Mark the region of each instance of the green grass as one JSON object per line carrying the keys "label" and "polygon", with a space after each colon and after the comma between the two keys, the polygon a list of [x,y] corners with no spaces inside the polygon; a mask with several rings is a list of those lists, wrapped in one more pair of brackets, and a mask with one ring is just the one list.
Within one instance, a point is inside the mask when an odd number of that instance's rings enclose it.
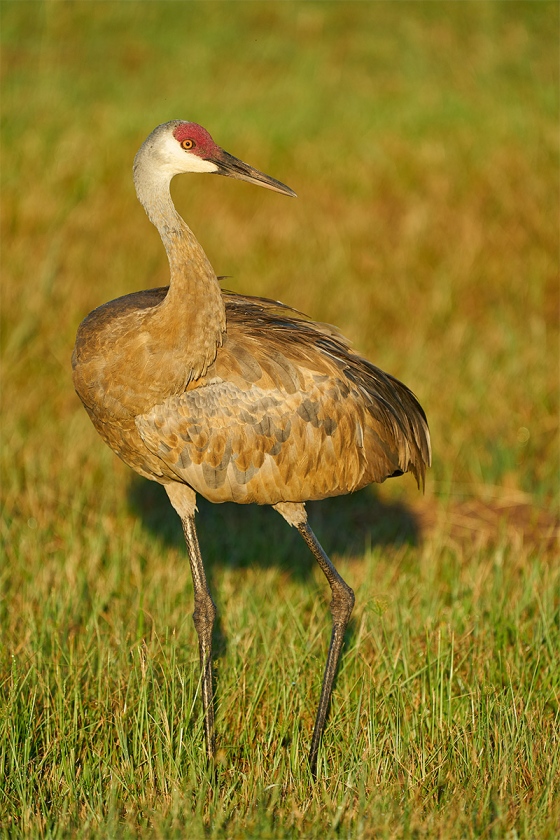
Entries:
{"label": "green grass", "polygon": [[[0,835],[12,837],[365,838],[557,838],[559,831],[560,571],[558,561],[558,7],[556,3],[481,2],[1,3],[2,71],[2,560],[0,564]],[[69,362],[77,324],[93,307],[124,292],[165,283],[167,268],[161,244],[133,195],[130,164],[138,145],[156,124],[178,116],[198,120],[229,150],[296,189],[297,202],[224,179],[186,177],[173,186],[177,204],[231,289],[280,299],[342,329],[363,353],[414,388],[427,412],[433,436],[434,463],[422,498],[409,477],[348,497],[310,505],[310,523],[357,595],[314,785],[305,767],[329,634],[328,589],[301,540],[271,510],[200,504],[200,539],[219,613],[216,641],[218,760],[215,780],[205,767],[190,575],[179,523],[160,488],[135,477],[100,441],[72,389]]]}

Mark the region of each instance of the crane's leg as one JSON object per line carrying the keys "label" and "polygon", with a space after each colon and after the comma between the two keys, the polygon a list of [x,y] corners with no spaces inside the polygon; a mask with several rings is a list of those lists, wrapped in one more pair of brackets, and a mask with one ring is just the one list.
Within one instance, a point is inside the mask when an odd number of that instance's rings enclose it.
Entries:
{"label": "crane's leg", "polygon": [[215,749],[213,687],[212,656],[212,635],[216,612],[216,608],[210,594],[201,555],[193,516],[182,520],[182,524],[189,555],[194,588],[194,608],[193,619],[199,642],[200,665],[202,677],[201,684],[206,745],[209,760],[214,759]]}
{"label": "crane's leg", "polygon": [[335,676],[342,648],[345,633],[355,601],[354,592],[341,577],[324,551],[307,522],[307,516],[303,504],[281,503],[274,507],[292,525],[296,526],[316,559],[330,586],[332,594],[330,608],[332,616],[332,635],[324,674],[320,699],[315,722],[309,757],[309,763],[312,776],[316,777],[318,751],[327,716]]}
{"label": "crane's leg", "polygon": [[215,752],[213,686],[212,659],[212,633],[217,611],[209,590],[196,532],[194,514],[196,509],[194,492],[184,485],[176,484],[165,485],[168,496],[181,519],[189,556],[194,590],[194,607],[193,620],[198,637],[201,672],[201,687],[204,717],[205,735],[208,759],[212,762]]}

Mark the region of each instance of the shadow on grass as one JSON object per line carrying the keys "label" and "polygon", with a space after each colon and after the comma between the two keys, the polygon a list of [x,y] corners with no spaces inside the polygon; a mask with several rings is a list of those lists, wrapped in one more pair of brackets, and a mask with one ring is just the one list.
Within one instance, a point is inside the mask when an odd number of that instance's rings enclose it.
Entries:
{"label": "shadow on grass", "polygon": [[[309,578],[316,562],[295,528],[291,527],[269,506],[224,504],[215,505],[198,496],[197,530],[210,590],[213,594],[219,590],[214,584],[221,568],[276,567],[301,580]],[[400,502],[383,502],[378,497],[371,485],[360,492],[307,504],[310,523],[327,554],[336,562],[337,556],[363,555],[365,549],[381,545],[416,544],[420,541],[420,525],[410,509]],[[185,563],[187,556],[180,520],[170,503],[164,488],[156,483],[133,477],[129,487],[129,504],[132,512],[141,519],[144,527],[166,547],[176,547],[185,551]],[[225,655],[228,643],[220,621],[221,606],[218,602],[218,614],[213,633],[213,659]],[[352,618],[345,633],[345,646],[351,646],[356,631]]]}
{"label": "shadow on grass", "polygon": [[[198,496],[197,529],[205,566],[210,578],[218,567],[240,568],[276,566],[297,578],[307,578],[311,573],[315,561],[295,528],[291,527],[269,506],[225,504],[215,505]],[[307,503],[310,524],[328,555],[336,561],[337,556],[362,555],[365,549],[381,545],[416,544],[420,541],[419,523],[410,509],[402,503],[380,501],[371,485],[358,493]],[[139,517],[147,530],[166,546],[185,547],[180,521],[161,485],[134,477],[129,487],[129,504],[132,512]]]}

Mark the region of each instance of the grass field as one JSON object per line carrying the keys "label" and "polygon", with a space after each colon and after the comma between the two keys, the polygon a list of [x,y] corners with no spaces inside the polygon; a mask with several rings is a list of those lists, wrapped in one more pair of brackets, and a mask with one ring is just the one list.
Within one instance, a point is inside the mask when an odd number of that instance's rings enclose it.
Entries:
{"label": "grass field", "polygon": [[[558,4],[551,2],[233,2],[135,3],[2,2],[2,560],[0,564],[0,836],[37,838],[510,838],[557,838],[560,834],[560,571],[558,559],[558,123]],[[190,574],[179,522],[160,487],[137,478],[103,445],[72,389],[70,360],[77,324],[92,308],[120,294],[166,283],[167,267],[162,245],[134,196],[130,170],[137,147],[155,125],[177,116],[201,122],[227,150],[295,188],[297,202],[223,178],[185,177],[173,186],[177,204],[230,289],[281,299],[320,320],[337,324],[360,351],[413,388],[428,413],[435,459],[422,497],[410,476],[342,498],[309,505],[311,525],[357,596],[314,783],[307,773],[306,760],[329,635],[328,590],[304,545],[271,510],[200,504],[199,535],[219,613],[216,641],[218,761],[214,780],[205,766]]]}

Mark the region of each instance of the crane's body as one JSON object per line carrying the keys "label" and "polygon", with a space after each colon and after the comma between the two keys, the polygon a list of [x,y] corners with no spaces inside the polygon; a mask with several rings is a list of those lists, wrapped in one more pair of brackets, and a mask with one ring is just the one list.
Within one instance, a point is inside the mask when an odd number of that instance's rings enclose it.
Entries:
{"label": "crane's body", "polygon": [[223,152],[200,126],[178,120],[158,127],[143,144],[134,162],[137,195],[160,233],[170,264],[170,286],[130,294],[95,309],[79,327],[73,361],[75,387],[98,432],[112,449],[139,474],[163,484],[183,523],[195,585],[195,622],[199,635],[208,754],[214,754],[211,654],[211,627],[216,613],[207,587],[194,525],[196,492],[213,502],[272,504],[302,534],[327,576],[333,592],[333,635],[310,757],[313,772],[345,628],[353,606],[353,594],[328,560],[308,525],[304,502],[350,492],[411,470],[420,485],[430,460],[429,434],[424,413],[409,389],[352,351],[344,338],[332,327],[317,323],[281,303],[222,292],[215,274],[199,243],[173,206],[168,186],[173,175],[185,171],[223,173],[293,196],[292,190]]}
{"label": "crane's body", "polygon": [[[341,338],[285,306],[265,300],[224,293],[227,329],[215,358],[202,376],[185,383],[185,372],[178,366],[174,347],[158,349],[154,373],[146,380],[144,372],[151,358],[149,315],[156,315],[169,290],[165,288],[132,294],[96,309],[81,325],[76,348],[75,383],[98,432],[122,459],[141,474],[164,483],[181,481],[212,502],[258,503],[299,502],[352,492],[374,481],[412,469],[420,478],[422,463],[409,419],[415,401],[401,384],[349,350]],[[120,325],[131,320],[136,323],[132,333],[134,352],[128,354]]]}

